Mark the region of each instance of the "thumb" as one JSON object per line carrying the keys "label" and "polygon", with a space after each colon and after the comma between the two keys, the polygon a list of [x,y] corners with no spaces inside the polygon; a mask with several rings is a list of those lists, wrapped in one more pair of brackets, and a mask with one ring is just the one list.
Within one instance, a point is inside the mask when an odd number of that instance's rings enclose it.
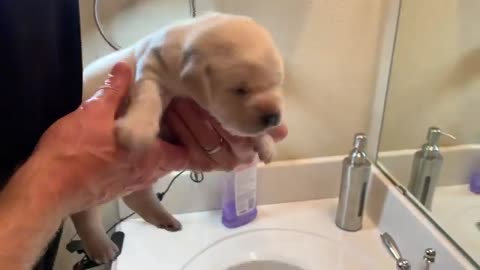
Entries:
{"label": "thumb", "polygon": [[115,111],[120,105],[127,94],[132,80],[132,71],[130,66],[125,62],[118,62],[112,69],[108,79],[104,83],[104,85],[100,88],[104,91],[103,95],[106,103],[113,107],[114,107]]}
{"label": "thumb", "polygon": [[188,153],[186,149],[182,147],[171,144],[162,140],[158,140],[155,146],[155,155],[160,165],[164,170],[169,171],[176,170],[180,170],[184,169],[187,165],[188,161]]}

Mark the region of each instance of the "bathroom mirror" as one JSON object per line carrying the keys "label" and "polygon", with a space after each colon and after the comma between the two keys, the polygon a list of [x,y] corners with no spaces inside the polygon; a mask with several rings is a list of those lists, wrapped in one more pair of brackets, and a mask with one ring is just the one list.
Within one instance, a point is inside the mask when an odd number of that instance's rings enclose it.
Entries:
{"label": "bathroom mirror", "polygon": [[478,266],[480,262],[480,152],[480,127],[477,120],[480,115],[480,32],[477,27],[480,23],[480,2],[475,0],[435,0],[415,1],[402,1],[394,48],[377,163],[388,176],[405,191],[408,197],[429,216],[436,225]]}

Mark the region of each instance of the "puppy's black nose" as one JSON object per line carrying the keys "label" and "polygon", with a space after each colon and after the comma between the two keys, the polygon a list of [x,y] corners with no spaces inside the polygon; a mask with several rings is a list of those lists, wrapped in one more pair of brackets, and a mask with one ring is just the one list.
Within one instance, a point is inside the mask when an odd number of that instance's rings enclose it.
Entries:
{"label": "puppy's black nose", "polygon": [[281,116],[277,113],[269,113],[271,114],[266,114],[262,116],[261,117],[262,124],[266,127],[272,127],[278,125],[280,121]]}

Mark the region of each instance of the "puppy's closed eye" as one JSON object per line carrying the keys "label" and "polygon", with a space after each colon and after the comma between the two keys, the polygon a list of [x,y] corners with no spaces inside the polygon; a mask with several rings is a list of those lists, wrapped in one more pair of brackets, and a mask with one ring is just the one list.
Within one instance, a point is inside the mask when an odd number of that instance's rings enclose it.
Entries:
{"label": "puppy's closed eye", "polygon": [[238,87],[240,88],[236,88],[235,87],[234,92],[237,96],[246,96],[249,92],[246,88]]}

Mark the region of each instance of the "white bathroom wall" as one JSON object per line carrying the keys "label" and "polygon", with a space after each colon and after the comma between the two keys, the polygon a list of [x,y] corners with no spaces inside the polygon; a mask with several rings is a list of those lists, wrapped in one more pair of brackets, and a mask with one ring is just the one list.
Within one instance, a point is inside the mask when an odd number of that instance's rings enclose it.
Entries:
{"label": "white bathroom wall", "polygon": [[385,115],[384,130],[382,136],[381,151],[417,148],[424,142],[428,127],[435,125],[456,136],[458,141],[442,140],[442,145],[480,143],[480,129],[477,124],[480,113],[480,32],[478,28],[480,21],[480,0],[424,0],[422,1],[403,1],[400,18],[398,34],[393,63]]}

